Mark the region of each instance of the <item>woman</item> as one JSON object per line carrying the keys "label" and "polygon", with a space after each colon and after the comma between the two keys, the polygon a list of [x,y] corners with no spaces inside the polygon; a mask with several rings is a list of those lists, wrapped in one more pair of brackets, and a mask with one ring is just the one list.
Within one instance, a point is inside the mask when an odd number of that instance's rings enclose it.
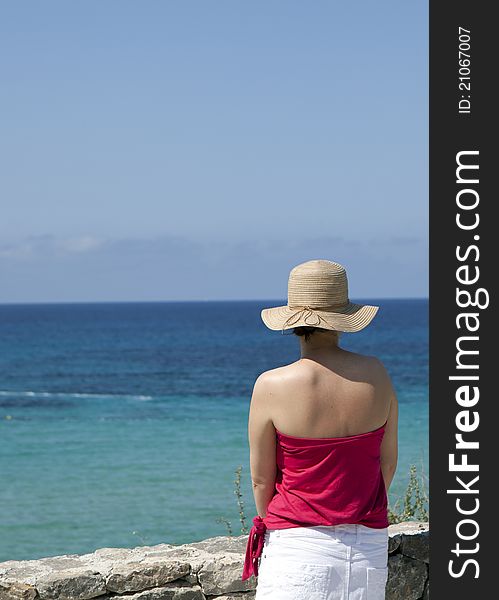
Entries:
{"label": "woman", "polygon": [[251,475],[257,512],[249,537],[242,579],[257,575],[256,600],[334,600],[339,599],[384,600],[387,576],[388,544],[387,492],[396,470],[397,453],[398,404],[388,373],[377,358],[347,351],[338,346],[339,332],[356,332],[368,326],[379,307],[350,303],[348,296],[348,284],[345,269],[337,263],[325,260],[312,260],[293,267],[288,278],[288,305],[261,310],[262,321],[272,330],[291,330],[300,338],[301,358],[296,362],[262,373],[255,382],[250,406],[248,427]]}

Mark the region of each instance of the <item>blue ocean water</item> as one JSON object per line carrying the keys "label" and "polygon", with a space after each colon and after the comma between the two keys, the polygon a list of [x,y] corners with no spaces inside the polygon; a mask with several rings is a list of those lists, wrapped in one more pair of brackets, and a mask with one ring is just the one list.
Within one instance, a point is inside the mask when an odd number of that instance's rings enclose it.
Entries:
{"label": "blue ocean water", "polygon": [[[247,429],[249,403],[255,378],[263,371],[299,359],[299,343],[295,336],[269,331],[259,319],[262,307],[284,304],[285,300],[268,301],[48,304],[0,305],[0,561],[89,552],[101,547],[132,547],[143,544],[184,543],[219,535],[242,533],[235,489],[236,469],[241,466],[241,487],[248,530],[256,513],[251,489]],[[428,300],[364,300],[381,306],[376,319],[362,332],[341,337],[344,348],[379,356],[389,370],[400,400],[399,467],[390,491],[390,504],[403,492],[412,462],[428,475]]]}

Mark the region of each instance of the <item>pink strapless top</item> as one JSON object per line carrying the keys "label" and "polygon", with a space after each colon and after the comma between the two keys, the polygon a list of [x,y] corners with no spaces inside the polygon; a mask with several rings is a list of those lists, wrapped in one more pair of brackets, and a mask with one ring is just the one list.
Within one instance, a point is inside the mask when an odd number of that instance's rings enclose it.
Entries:
{"label": "pink strapless top", "polygon": [[349,436],[332,438],[305,438],[288,435],[276,430],[277,443],[276,448],[277,470],[274,495],[268,505],[266,517],[254,516],[248,539],[242,581],[258,573],[258,562],[263,548],[265,529],[280,529],[321,525],[360,524],[375,528],[388,527],[387,496],[380,461],[380,448],[387,422],[373,431]]}

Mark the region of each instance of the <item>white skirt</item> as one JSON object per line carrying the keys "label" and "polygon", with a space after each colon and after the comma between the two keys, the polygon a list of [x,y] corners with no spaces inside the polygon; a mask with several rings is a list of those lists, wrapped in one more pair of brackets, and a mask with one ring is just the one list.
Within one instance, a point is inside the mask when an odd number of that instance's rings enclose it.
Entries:
{"label": "white skirt", "polygon": [[384,600],[388,569],[388,528],[377,529],[357,524],[343,524],[332,526],[301,527],[282,529],[267,529],[259,565],[255,600]]}

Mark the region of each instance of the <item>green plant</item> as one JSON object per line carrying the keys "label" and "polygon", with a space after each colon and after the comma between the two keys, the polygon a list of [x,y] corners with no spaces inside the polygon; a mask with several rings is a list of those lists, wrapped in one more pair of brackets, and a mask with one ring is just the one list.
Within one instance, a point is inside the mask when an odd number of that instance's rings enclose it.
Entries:
{"label": "green plant", "polygon": [[241,534],[245,534],[249,533],[246,523],[246,519],[244,511],[244,503],[242,494],[241,489],[241,476],[242,466],[240,465],[236,470],[236,479],[234,480],[235,486],[234,494],[236,494],[239,511],[240,520],[241,524]]}
{"label": "green plant", "polygon": [[225,523],[225,524],[227,528],[228,536],[232,536],[232,531],[231,522],[227,519],[223,517],[220,517],[216,519],[216,522],[221,523]]}
{"label": "green plant", "polygon": [[[244,504],[243,497],[241,489],[241,475],[242,467],[241,465],[235,470],[236,477],[234,481],[235,487],[234,494],[236,494],[239,511],[239,518],[241,525],[241,534],[248,534],[249,532],[246,523],[246,519],[244,511]],[[232,536],[232,529],[231,522],[227,519],[223,517],[220,517],[215,521],[225,523],[229,536]]]}
{"label": "green plant", "polygon": [[409,470],[409,481],[406,489],[403,495],[403,505],[400,509],[401,498],[399,497],[394,504],[393,509],[389,508],[388,513],[388,519],[390,524],[398,523],[403,521],[414,520],[429,521],[428,504],[428,495],[426,489],[424,472],[418,477],[416,465],[412,464]]}

